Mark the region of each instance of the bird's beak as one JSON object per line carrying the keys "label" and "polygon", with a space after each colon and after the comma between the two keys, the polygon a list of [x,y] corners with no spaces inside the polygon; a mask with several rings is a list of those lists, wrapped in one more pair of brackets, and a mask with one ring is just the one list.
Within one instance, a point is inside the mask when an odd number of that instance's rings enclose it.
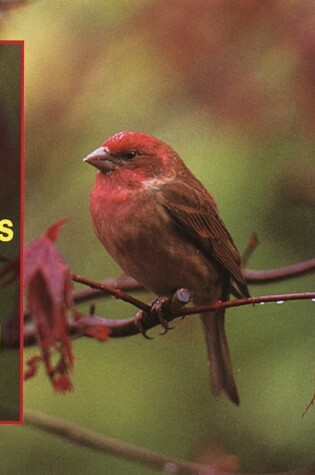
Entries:
{"label": "bird's beak", "polygon": [[110,172],[117,168],[117,165],[113,159],[113,158],[107,148],[103,147],[99,147],[91,153],[82,160],[93,166],[99,170],[105,173]]}

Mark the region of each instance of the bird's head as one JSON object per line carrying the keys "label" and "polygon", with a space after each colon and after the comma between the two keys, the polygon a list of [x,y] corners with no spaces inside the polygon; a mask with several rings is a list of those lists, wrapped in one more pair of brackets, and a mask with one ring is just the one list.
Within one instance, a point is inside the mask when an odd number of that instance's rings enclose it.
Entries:
{"label": "bird's head", "polygon": [[147,177],[160,177],[171,171],[177,163],[183,163],[174,150],[165,143],[149,135],[138,132],[123,131],[115,134],[104,141],[101,146],[84,158],[84,161],[95,167],[104,174],[112,174],[118,170],[129,170],[141,172]]}

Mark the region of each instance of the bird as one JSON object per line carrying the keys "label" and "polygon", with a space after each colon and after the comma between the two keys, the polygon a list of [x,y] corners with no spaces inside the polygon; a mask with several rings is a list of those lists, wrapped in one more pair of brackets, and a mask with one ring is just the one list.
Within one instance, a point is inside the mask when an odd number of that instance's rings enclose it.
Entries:
{"label": "bird", "polygon": [[[188,288],[196,305],[227,301],[232,294],[238,298],[246,298],[250,295],[242,270],[241,258],[231,236],[219,215],[214,198],[188,168],[178,154],[165,142],[143,132],[123,131],[110,136],[83,160],[97,169],[95,181],[90,198],[90,210],[96,235],[112,258],[116,261],[123,271],[159,297],[168,295],[180,288]],[[209,365],[211,386],[214,396],[223,393],[237,406],[240,402],[225,331],[224,308],[200,315],[205,336]]]}

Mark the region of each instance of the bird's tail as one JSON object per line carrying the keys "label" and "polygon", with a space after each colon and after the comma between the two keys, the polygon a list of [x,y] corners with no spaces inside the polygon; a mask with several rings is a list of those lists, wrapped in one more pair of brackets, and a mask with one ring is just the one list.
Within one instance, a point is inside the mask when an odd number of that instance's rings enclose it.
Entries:
{"label": "bird's tail", "polygon": [[215,312],[212,312],[201,315],[201,318],[204,330],[210,367],[210,375],[212,390],[215,395],[217,395],[224,391],[231,401],[238,405],[240,401],[236,382],[233,373],[232,365],[227,342],[224,325],[224,309],[219,309]]}

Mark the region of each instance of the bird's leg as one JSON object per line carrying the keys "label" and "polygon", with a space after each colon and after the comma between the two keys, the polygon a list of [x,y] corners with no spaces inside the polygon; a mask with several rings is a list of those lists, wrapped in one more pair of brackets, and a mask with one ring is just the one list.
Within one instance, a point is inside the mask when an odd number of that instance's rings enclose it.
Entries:
{"label": "bird's leg", "polygon": [[190,300],[190,293],[187,289],[181,288],[175,292],[166,296],[159,296],[153,301],[150,307],[150,312],[146,312],[142,310],[138,311],[135,317],[135,324],[142,335],[147,339],[153,339],[147,335],[147,330],[155,325],[157,319],[164,329],[164,331],[160,334],[164,334],[174,327],[170,327],[167,317],[171,315],[187,304]]}
{"label": "bird's leg", "polygon": [[169,295],[167,296],[160,296],[155,299],[152,303],[151,305],[150,312],[152,316],[153,317],[159,321],[164,330],[160,335],[164,335],[169,330],[173,329],[175,327],[171,327],[168,322],[167,317],[170,313],[170,307],[172,296],[173,295]]}
{"label": "bird's leg", "polygon": [[148,320],[148,315],[145,311],[141,310],[140,310],[136,313],[135,318],[135,324],[139,331],[143,336],[145,338],[149,340],[151,340],[154,338],[147,335],[147,330],[144,323],[147,318]]}
{"label": "bird's leg", "polygon": [[166,316],[171,315],[173,312],[178,310],[185,305],[190,302],[190,292],[186,289],[181,288],[174,293],[170,294],[167,296],[159,296],[152,302],[150,311],[151,315],[158,319],[160,323],[164,329],[161,335],[164,335],[169,330],[175,328],[170,326]]}
{"label": "bird's leg", "polygon": [[173,328],[169,326],[168,322],[165,317],[167,309],[169,305],[169,296],[163,297],[158,297],[152,302],[149,313],[142,310],[139,310],[135,316],[135,324],[142,335],[147,339],[151,340],[152,338],[147,335],[147,322],[151,319],[152,322],[159,321],[162,326],[163,326],[164,330],[161,334],[165,334],[169,330]]}

